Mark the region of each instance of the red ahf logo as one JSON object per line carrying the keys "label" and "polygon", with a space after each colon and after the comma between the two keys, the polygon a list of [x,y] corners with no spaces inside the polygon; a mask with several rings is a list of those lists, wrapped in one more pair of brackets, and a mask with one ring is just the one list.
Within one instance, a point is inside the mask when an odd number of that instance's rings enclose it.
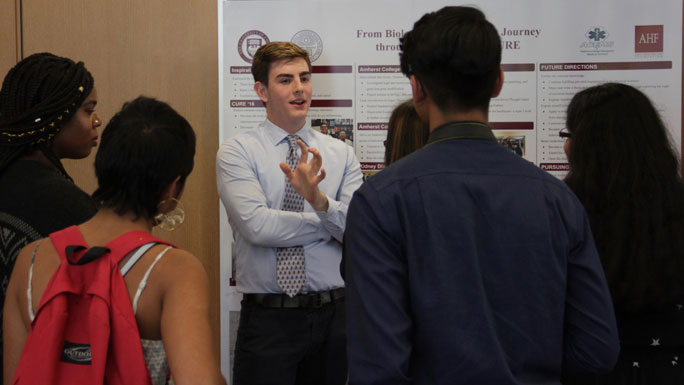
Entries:
{"label": "red ahf logo", "polygon": [[648,52],[663,52],[664,29],[662,25],[652,25],[648,26],[635,26],[635,52],[639,53]]}

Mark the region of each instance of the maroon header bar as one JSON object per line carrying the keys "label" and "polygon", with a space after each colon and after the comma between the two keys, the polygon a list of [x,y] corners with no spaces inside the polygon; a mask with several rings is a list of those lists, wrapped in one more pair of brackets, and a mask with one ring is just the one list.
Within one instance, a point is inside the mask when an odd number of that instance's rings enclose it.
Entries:
{"label": "maroon header bar", "polygon": [[230,73],[233,74],[251,74],[251,67],[249,66],[231,66],[230,69]]}
{"label": "maroon header bar", "polygon": [[[312,66],[312,73],[352,73],[353,69],[352,65],[319,65],[317,66]],[[251,74],[251,66],[230,66],[230,74]]]}
{"label": "maroon header bar", "polygon": [[317,66],[312,66],[312,72],[315,73],[352,73],[353,69],[351,65],[319,65]]}
{"label": "maroon header bar", "polygon": [[501,65],[505,73],[506,72],[531,72],[535,71],[535,64],[533,63],[521,63],[519,64],[503,64]]}
{"label": "maroon header bar", "polygon": [[647,61],[645,62],[615,62],[593,63],[542,63],[539,65],[540,71],[587,71],[610,70],[639,70],[662,69],[672,69],[672,61]]}
{"label": "maroon header bar", "polygon": [[356,127],[360,130],[387,130],[388,128],[388,123],[384,122],[372,123],[363,123],[359,122]]}
{"label": "maroon header bar", "polygon": [[358,73],[400,73],[401,69],[399,65],[358,65]]}
{"label": "maroon header bar", "polygon": [[311,100],[311,108],[328,107],[352,107],[352,99],[343,99],[341,100]]}
{"label": "maroon header bar", "polygon": [[[343,100],[312,100],[311,105],[312,108],[319,107],[352,107],[352,100],[348,99]],[[263,101],[259,100],[230,100],[230,108],[259,108],[264,107]]]}
{"label": "maroon header bar", "polygon": [[539,167],[544,170],[551,171],[569,171],[569,164],[567,163],[540,163]]}
{"label": "maroon header bar", "polygon": [[534,130],[534,122],[488,122],[490,128],[494,130]]}
{"label": "maroon header bar", "polygon": [[264,107],[263,102],[260,100],[230,100],[230,107],[233,108],[247,108]]}
{"label": "maroon header bar", "polygon": [[385,168],[385,164],[382,162],[361,162],[361,170],[364,171],[377,171],[381,170]]}

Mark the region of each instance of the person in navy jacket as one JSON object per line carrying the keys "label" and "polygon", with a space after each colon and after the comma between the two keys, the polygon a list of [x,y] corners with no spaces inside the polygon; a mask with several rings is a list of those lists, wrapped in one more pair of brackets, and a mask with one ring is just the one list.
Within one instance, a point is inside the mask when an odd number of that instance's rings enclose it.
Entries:
{"label": "person in navy jacket", "polygon": [[351,384],[559,384],[562,371],[607,372],[614,366],[619,352],[618,334],[611,298],[584,208],[566,184],[498,144],[488,124],[488,104],[502,89],[501,41],[495,28],[478,9],[467,7],[447,7],[422,17],[402,39],[400,59],[403,73],[409,77],[416,111],[429,124],[430,136],[425,147],[403,158],[371,178],[353,196],[348,212],[344,244],[347,292],[348,359]]}

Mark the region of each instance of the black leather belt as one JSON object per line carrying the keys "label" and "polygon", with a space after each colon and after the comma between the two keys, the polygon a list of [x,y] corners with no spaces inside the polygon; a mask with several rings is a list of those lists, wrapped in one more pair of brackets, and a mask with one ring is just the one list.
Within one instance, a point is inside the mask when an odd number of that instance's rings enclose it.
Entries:
{"label": "black leather belt", "polygon": [[345,297],[345,288],[339,288],[334,290],[303,294],[298,294],[293,297],[283,294],[243,294],[243,301],[246,303],[252,303],[260,305],[266,308],[319,308],[327,304],[336,302]]}

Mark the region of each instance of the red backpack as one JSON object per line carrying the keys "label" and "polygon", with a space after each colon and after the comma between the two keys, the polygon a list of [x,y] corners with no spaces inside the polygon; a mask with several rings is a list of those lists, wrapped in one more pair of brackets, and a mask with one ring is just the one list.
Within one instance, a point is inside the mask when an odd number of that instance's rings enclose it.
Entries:
{"label": "red backpack", "polygon": [[121,259],[140,246],[150,243],[170,244],[142,231],[131,231],[116,238],[103,247],[88,247],[76,225],[51,234],[50,238],[60,257],[61,263],[48,283],[33,321],[14,376],[13,384],[135,384],[151,385],[151,380],[144,358],[138,329],[127,288],[118,265]]}

